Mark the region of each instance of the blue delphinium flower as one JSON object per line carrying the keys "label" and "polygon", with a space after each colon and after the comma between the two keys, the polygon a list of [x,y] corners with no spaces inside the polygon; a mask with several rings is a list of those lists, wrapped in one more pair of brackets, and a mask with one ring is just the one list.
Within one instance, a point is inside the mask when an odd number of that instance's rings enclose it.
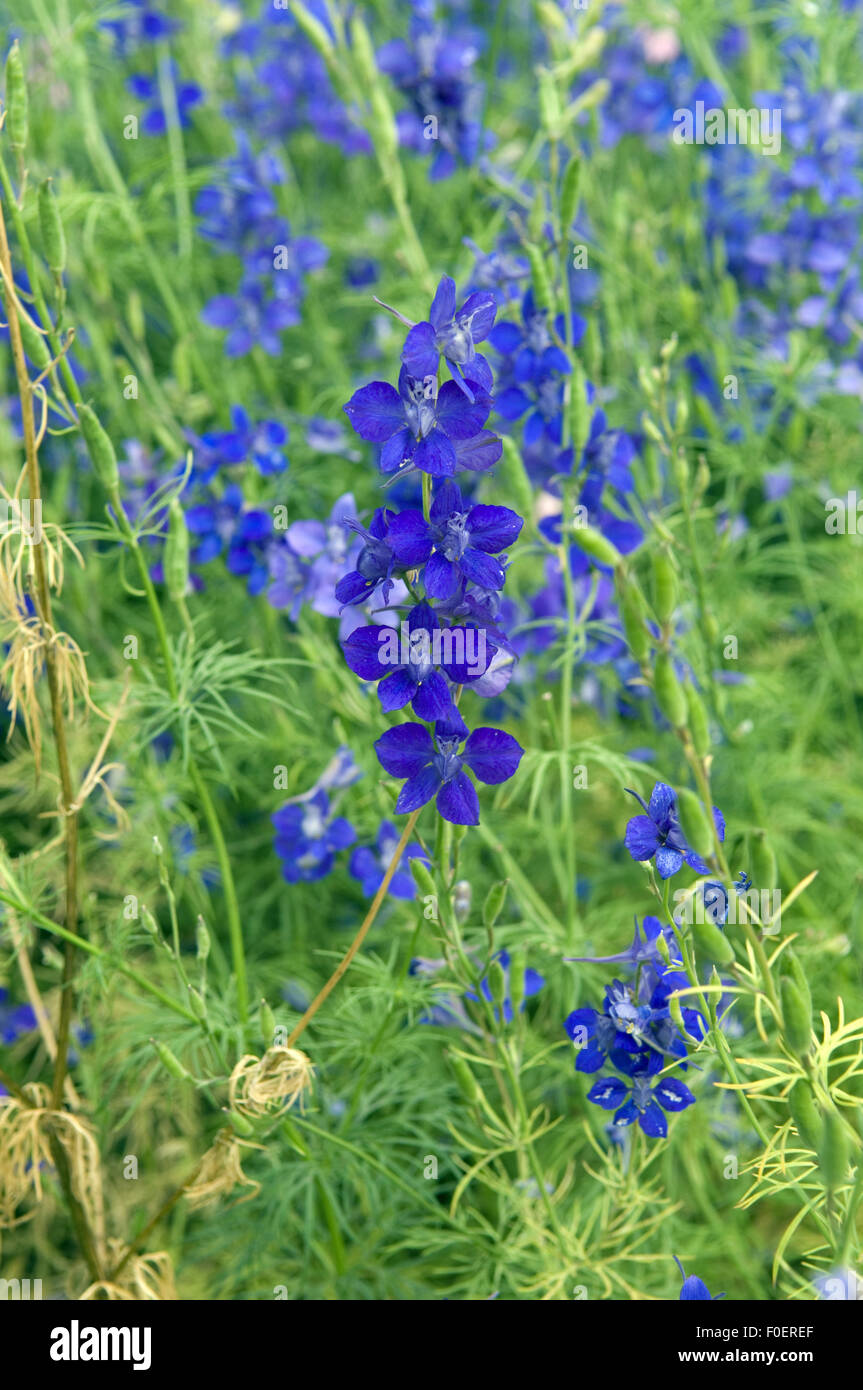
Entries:
{"label": "blue delphinium flower", "polygon": [[434,739],[423,725],[408,722],[385,731],[375,743],[378,758],[385,770],[394,777],[406,779],[395,807],[397,814],[416,810],[435,797],[437,810],[443,818],[455,824],[474,825],[479,823],[479,804],[476,791],[465,769],[469,768],[482,783],[496,785],[510,778],[517,769],[524,751],[514,738],[503,730],[479,727],[470,734],[459,713],[455,711],[448,719],[435,721]]}
{"label": "blue delphinium flower", "polygon": [[685,1301],[715,1301],[724,1297],[724,1293],[715,1296],[711,1295],[704,1281],[695,1275],[686,1276],[684,1269],[679,1259],[674,1255],[675,1264],[677,1264],[684,1282],[678,1299]]}
{"label": "blue delphinium flower", "polygon": [[[136,99],[147,104],[141,122],[142,133],[152,136],[163,135],[169,124],[162,103],[158,80],[146,74],[135,74],[127,80],[127,89]],[[182,127],[187,127],[191,124],[188,112],[204,99],[204,92],[197,83],[180,81],[176,66],[172,63],[178,119]]]}
{"label": "blue delphinium flower", "polygon": [[[458,1027],[464,1031],[478,1035],[482,1030],[471,1020],[465,1002],[476,1004],[480,998],[475,991],[469,990],[461,996],[451,993],[441,993],[431,1008],[421,1016],[419,1022],[444,1027]],[[503,949],[494,956],[503,968],[506,985],[503,1006],[503,1022],[510,1025],[514,1017],[512,1005],[510,984],[511,960],[509,952]],[[527,999],[539,993],[545,985],[545,978],[532,968],[526,966],[523,974],[521,994],[520,1012],[524,1011]],[[442,958],[435,959],[418,957],[411,961],[409,973],[413,975],[432,976],[448,970],[448,962]],[[491,991],[487,976],[483,976],[479,984],[483,997],[492,1003]],[[496,1019],[500,1020],[500,1012],[495,1005],[494,1014]]]}
{"label": "blue delphinium flower", "polygon": [[602,1078],[596,1082],[588,1093],[587,1099],[607,1110],[614,1110],[614,1125],[623,1126],[636,1122],[647,1137],[667,1138],[667,1122],[664,1111],[677,1113],[695,1102],[695,1096],[681,1080],[668,1076],[655,1076],[663,1064],[661,1054],[652,1054],[646,1065],[630,1075],[628,1083],[617,1077]]}
{"label": "blue delphinium flower", "polygon": [[[366,897],[371,899],[379,889],[397,847],[400,836],[392,821],[385,820],[380,824],[375,849],[367,846],[358,847],[352,852],[349,863],[349,871],[352,877],[358,880]],[[400,866],[393,875],[388,888],[389,895],[402,900],[413,900],[416,895],[416,886],[408,866],[409,860],[418,859],[429,867],[429,860],[424,850],[418,845],[408,844],[403,851]]]}
{"label": "blue delphinium flower", "polygon": [[37,1020],[30,1003],[16,1004],[8,1003],[8,991],[0,986],[0,1042],[5,1046],[11,1045],[23,1034],[37,1028]]}
{"label": "blue delphinium flower", "polygon": [[509,508],[490,505],[473,505],[466,501],[456,483],[448,479],[438,485],[430,508],[428,523],[421,512],[409,509],[400,513],[390,525],[390,541],[396,555],[412,566],[424,565],[423,580],[427,593],[435,599],[450,600],[464,581],[470,581],[488,591],[503,588],[505,573],[497,555],[515,542],[523,526],[523,519]]}
{"label": "blue delphinium flower", "polygon": [[412,377],[421,378],[436,375],[441,355],[445,358],[451,374],[470,401],[474,400],[474,392],[468,382],[475,383],[490,392],[493,382],[492,371],[484,357],[476,352],[476,344],[487,338],[493,326],[497,308],[495,299],[490,293],[480,291],[470,294],[460,309],[456,310],[456,284],[450,277],[444,275],[439,284],[430,308],[429,319],[411,326],[402,353],[402,362]]}
{"label": "blue delphinium flower", "polygon": [[329,798],[324,790],[319,790],[309,799],[301,803],[288,803],[272,815],[271,820],[275,829],[274,848],[282,863],[282,876],[291,884],[301,881],[314,881],[324,877],[332,870],[337,852],[351,846],[356,840],[356,831],[349,820],[332,815]]}
{"label": "blue delphinium flower", "polygon": [[[644,862],[654,858],[658,875],[663,879],[673,876],[685,863],[698,874],[709,873],[708,866],[688,845],[679,822],[676,796],[672,788],[662,783],[655,783],[648,805],[636,792],[626,789],[644,808],[645,814],[631,818],[626,826],[625,843],[633,859]],[[721,812],[713,808],[714,821],[720,841],[724,840],[725,827]]]}
{"label": "blue delphinium flower", "polygon": [[381,445],[380,467],[385,474],[413,466],[433,476],[452,476],[458,464],[458,443],[470,440],[481,433],[491,410],[491,397],[475,383],[474,399],[468,399],[455,381],[447,381],[438,389],[435,377],[415,378],[402,366],[397,390],[389,383],[377,381],[359,389],[343,408],[355,430],[364,440]]}
{"label": "blue delphinium flower", "polygon": [[99,26],[113,35],[119,51],[124,53],[144,44],[154,43],[168,37],[180,27],[179,21],[171,18],[145,0],[127,0],[118,19],[99,21]]}
{"label": "blue delphinium flower", "polygon": [[[492,655],[481,634],[463,627],[442,628],[435,612],[427,603],[421,603],[412,608],[407,620],[407,632],[402,631],[401,638],[388,627],[374,625],[356,629],[342,644],[348,667],[364,680],[379,682],[378,691],[382,709],[388,712],[403,708],[409,703],[419,719],[430,721],[450,718],[455,711],[446,677],[455,685],[464,685],[484,675]],[[398,654],[390,659],[393,646]]]}

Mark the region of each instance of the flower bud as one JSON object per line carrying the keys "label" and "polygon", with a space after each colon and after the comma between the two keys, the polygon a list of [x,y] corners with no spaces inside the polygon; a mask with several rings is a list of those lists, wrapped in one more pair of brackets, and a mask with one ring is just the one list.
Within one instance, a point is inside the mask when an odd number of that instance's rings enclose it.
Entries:
{"label": "flower bud", "polygon": [[203,965],[206,961],[210,952],[210,935],[203,919],[200,915],[197,921],[196,932],[197,960]]}
{"label": "flower bud", "polygon": [[510,436],[504,434],[500,439],[503,447],[502,457],[495,472],[499,480],[502,493],[508,493],[514,497],[516,509],[527,520],[533,517],[535,501],[532,485],[526,471],[520,448]]}
{"label": "flower bud", "polygon": [[681,728],[685,726],[687,717],[687,706],[686,697],[677,677],[671,657],[666,651],[658,651],[656,657],[654,676],[654,693],[660,711],[674,728]]}
{"label": "flower bud", "polygon": [[562,132],[562,120],[563,114],[555,81],[548,69],[540,69],[538,74],[539,80],[539,101],[540,115],[543,127],[548,135],[553,140],[559,140]]}
{"label": "flower bud", "polygon": [[266,1000],[262,999],[259,1006],[259,1021],[260,1033],[266,1047],[273,1046],[275,1038],[276,1021],[272,1010]]}
{"label": "flower bud", "polygon": [[236,1134],[242,1138],[247,1138],[253,1135],[255,1131],[252,1123],[244,1116],[235,1110],[229,1110],[228,1115],[230,1123]]}
{"label": "flower bud", "polygon": [[453,909],[458,923],[464,923],[470,915],[472,903],[472,888],[469,880],[460,880],[453,885],[452,896]]}

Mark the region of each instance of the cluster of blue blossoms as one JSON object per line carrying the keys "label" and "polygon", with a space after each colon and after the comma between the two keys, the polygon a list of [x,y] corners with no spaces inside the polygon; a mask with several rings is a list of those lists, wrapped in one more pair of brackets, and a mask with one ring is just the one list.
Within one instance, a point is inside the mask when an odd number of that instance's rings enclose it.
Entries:
{"label": "cluster of blue blossoms", "polygon": [[[478,824],[480,803],[468,770],[482,783],[499,784],[514,775],[523,751],[511,734],[485,726],[469,731],[458,708],[458,692],[465,686],[484,696],[500,693],[511,672],[511,649],[496,620],[506,572],[506,551],[518,537],[524,520],[509,508],[472,502],[453,479],[458,471],[473,475],[488,470],[502,455],[501,441],[485,426],[492,407],[493,374],[486,357],[476,349],[492,331],[497,308],[493,294],[477,291],[458,306],[454,280],[442,278],[425,321],[415,323],[396,315],[408,328],[397,387],[379,380],[357,390],[344,408],[359,437],[378,446],[381,472],[394,478],[424,474],[424,508],[378,509],[367,528],[350,523],[363,540],[354,568],[336,585],[336,598],[343,607],[376,599],[387,609],[396,577],[401,577],[410,594],[398,642],[390,626],[374,624],[358,629],[342,644],[349,667],[363,679],[377,684],[383,711],[392,713],[409,705],[423,723],[405,722],[386,730],[374,745],[381,765],[391,776],[405,780],[395,807],[397,813],[417,811],[434,797],[439,814],[456,825]],[[450,379],[440,382],[443,362]]]}
{"label": "cluster of blue blossoms", "polygon": [[[625,982],[615,978],[606,988],[602,1009],[580,1008],[570,1013],[563,1026],[577,1049],[576,1070],[592,1076],[605,1067],[612,1070],[594,1083],[587,1095],[591,1102],[614,1113],[610,1133],[617,1138],[621,1129],[636,1123],[649,1137],[667,1137],[667,1113],[677,1113],[696,1101],[688,1085],[668,1072],[688,1069],[689,1044],[706,1036],[708,1025],[699,1011],[681,1007],[685,1036],[670,1015],[669,996],[689,983],[673,930],[654,916],[646,916],[640,926],[636,919],[633,941],[627,949],[613,956],[569,958],[579,963],[624,965],[634,977]],[[710,868],[688,845],[679,820],[676,795],[671,787],[657,782],[647,805],[633,792],[644,808],[644,814],[629,819],[624,840],[632,858],[641,862],[653,860],[660,879],[669,879],[685,864],[699,875],[707,874]],[[724,839],[725,825],[720,810],[713,808],[714,822],[720,839]]]}

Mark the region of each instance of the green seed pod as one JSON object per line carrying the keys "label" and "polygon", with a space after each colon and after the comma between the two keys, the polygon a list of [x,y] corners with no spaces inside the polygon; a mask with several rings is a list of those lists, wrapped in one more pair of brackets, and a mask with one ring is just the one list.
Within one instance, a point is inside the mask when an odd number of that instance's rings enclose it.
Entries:
{"label": "green seed pod", "polygon": [[672,660],[668,652],[660,651],[656,655],[654,675],[654,692],[659,709],[672,726],[677,729],[685,726],[687,718],[687,703],[685,694],[675,672]]}
{"label": "green seed pod", "polygon": [[247,1138],[254,1134],[254,1126],[246,1117],[234,1110],[230,1110],[228,1113],[229,1122],[237,1135],[242,1138]]}
{"label": "green seed pod", "polygon": [[467,1063],[461,1058],[449,1053],[448,1057],[460,1091],[467,1102],[472,1105],[476,1103],[481,1092],[477,1082]]}
{"label": "green seed pod", "polygon": [[259,1006],[259,1021],[260,1033],[266,1047],[272,1046],[274,1042],[276,1025],[275,1017],[271,1008],[265,999],[262,999]]}
{"label": "green seed pod", "polygon": [[360,74],[370,90],[380,80],[373,47],[367,27],[358,14],[351,21],[351,35],[353,52]]}
{"label": "green seed pod", "polygon": [[12,149],[21,154],[27,145],[29,120],[28,115],[28,93],[20,49],[16,38],[12,45],[6,60],[5,73],[5,102],[7,113],[7,127]]}
{"label": "green seed pod", "polygon": [[825,1115],[820,1144],[818,1150],[822,1179],[826,1188],[831,1192],[842,1182],[846,1175],[849,1161],[849,1142],[844,1123],[837,1111],[831,1109]]}
{"label": "green seed pod", "polygon": [[149,935],[157,939],[161,938],[158,925],[155,918],[149,908],[142,905],[140,909],[140,919],[143,927]]}
{"label": "green seed pod", "polygon": [[665,442],[663,433],[653,419],[645,413],[642,416],[642,426],[647,436],[657,444],[662,446]]}
{"label": "green seed pod", "polygon": [[48,369],[51,363],[51,355],[45,335],[38,330],[27,315],[19,312],[18,318],[24,349],[27,356],[36,367],[40,373]]}
{"label": "green seed pod", "polygon": [[189,538],[183,510],[178,498],[174,497],[171,501],[169,509],[169,524],[163,558],[163,567],[166,586],[169,597],[175,602],[179,602],[185,597],[189,582]]}
{"label": "green seed pod", "polygon": [[812,998],[808,979],[799,959],[792,950],[788,949],[785,954],[785,963],[788,971],[803,999],[810,1016],[812,1011]]}
{"label": "green seed pod", "polygon": [[510,954],[509,980],[510,984],[510,997],[514,1016],[518,1016],[524,997],[524,988],[526,965],[526,956],[523,948],[516,948]]}
{"label": "green seed pod", "polygon": [[53,274],[59,278],[66,267],[66,243],[64,230],[50,179],[46,179],[39,187],[38,198],[38,210],[41,238],[46,261]]}
{"label": "green seed pod", "polygon": [[536,307],[540,310],[553,311],[553,294],[543,254],[539,247],[531,243],[526,243],[525,248],[529,260],[531,271],[532,285]]}
{"label": "green seed pod", "polygon": [[724,932],[712,922],[706,921],[700,923],[696,920],[692,925],[691,929],[693,939],[700,954],[710,961],[721,967],[730,965],[735,959],[733,947]]}
{"label": "green seed pod", "polygon": [[78,414],[81,431],[96,474],[106,491],[113,496],[118,491],[119,479],[117,460],[112,442],[89,404],[82,404],[78,408]]}
{"label": "green seed pod", "polygon": [[546,69],[539,69],[539,100],[540,114],[543,127],[551,139],[555,140],[559,139],[562,132],[562,111],[555,81],[551,73]]}
{"label": "green seed pod", "polygon": [[209,933],[202,917],[200,915],[197,921],[196,932],[197,959],[202,966],[207,960],[210,952],[211,941]]}
{"label": "green seed pod", "polygon": [[814,1152],[818,1150],[822,1132],[822,1120],[815,1104],[811,1087],[805,1079],[801,1078],[796,1082],[788,1096],[789,1110],[799,1136]]}
{"label": "green seed pod", "polygon": [[169,1047],[152,1037],[150,1040],[166,1070],[177,1079],[192,1080],[191,1075]]}
{"label": "green seed pod", "polygon": [[624,576],[623,571],[618,569],[616,579],[620,612],[626,639],[634,659],[642,666],[648,662],[651,646],[651,636],[646,624],[646,606],[638,584],[631,576]]}
{"label": "green seed pod", "polygon": [[676,571],[668,548],[664,547],[653,556],[653,575],[654,609],[659,622],[664,626],[669,623],[673,615],[677,601],[678,587]]}
{"label": "green seed pod", "polygon": [[205,1001],[201,993],[195,987],[190,985],[188,989],[189,1002],[193,1012],[200,1021],[205,1022],[207,1018],[207,1010]]}
{"label": "green seed pod", "polygon": [[568,415],[574,459],[579,460],[590,433],[591,410],[587,397],[587,383],[584,371],[580,363],[576,360],[571,380]]}
{"label": "green seed pod", "polygon": [[755,884],[760,888],[772,889],[778,886],[778,873],[776,857],[764,831],[759,829],[751,834],[749,848],[749,856],[751,872]]}
{"label": "green seed pod", "polygon": [[714,828],[711,817],[706,811],[697,795],[687,787],[678,791],[678,807],[683,830],[687,841],[697,854],[704,858],[708,857],[714,852]]}
{"label": "green seed pod", "polygon": [[519,512],[529,523],[533,516],[535,502],[533,489],[526,471],[520,448],[510,436],[504,434],[501,438],[503,450],[500,462],[497,466],[496,472],[502,494],[508,494],[514,498]]}
{"label": "green seed pod", "polygon": [[801,1059],[808,1056],[811,1046],[811,1008],[794,981],[787,976],[783,976],[780,982],[780,989],[784,1036],[792,1052]]}
{"label": "green seed pod", "polygon": [[393,175],[397,169],[401,176],[401,168],[398,164],[398,137],[393,110],[387,95],[379,80],[371,89],[370,100],[373,115],[376,140],[381,152],[393,165]]}
{"label": "green seed pod", "polygon": [[327,30],[305,7],[299,0],[290,0],[290,7],[299,27],[328,64],[333,60],[335,51],[333,43]]}
{"label": "green seed pod", "polygon": [[573,538],[576,544],[600,564],[614,569],[621,563],[622,557],[617,549],[601,532],[590,526],[580,526],[573,529]]}
{"label": "green seed pod", "polygon": [[571,230],[578,209],[582,168],[582,161],[577,155],[570,159],[564,175],[561,194],[561,224],[564,237],[568,235]]}
{"label": "green seed pod", "polygon": [[483,908],[483,924],[488,929],[494,926],[503,908],[508,888],[508,880],[502,880],[492,886],[487,895]]}
{"label": "green seed pod", "polygon": [[410,871],[421,896],[434,896],[437,891],[434,879],[426,864],[418,858],[410,860]]}
{"label": "green seed pod", "polygon": [[500,961],[495,959],[490,966],[487,977],[489,988],[493,1002],[501,1009],[507,996],[507,984],[506,973]]}
{"label": "green seed pod", "polygon": [[696,753],[699,758],[704,758],[709,753],[711,746],[711,740],[707,712],[704,704],[694,686],[690,683],[685,687],[688,712],[688,726]]}

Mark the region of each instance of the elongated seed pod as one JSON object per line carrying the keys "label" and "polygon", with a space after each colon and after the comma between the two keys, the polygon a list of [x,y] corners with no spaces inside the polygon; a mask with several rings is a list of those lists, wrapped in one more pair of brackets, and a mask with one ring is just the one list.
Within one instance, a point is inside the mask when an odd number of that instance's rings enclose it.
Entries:
{"label": "elongated seed pod", "polygon": [[728,938],[720,928],[713,923],[706,920],[702,922],[694,921],[691,928],[696,947],[702,956],[719,966],[728,966],[735,960],[735,954],[732,946]]}
{"label": "elongated seed pod", "polygon": [[507,996],[507,984],[506,973],[500,961],[495,959],[488,970],[488,984],[493,1002],[501,1009]]}
{"label": "elongated seed pod", "polygon": [[780,992],[782,1011],[784,1036],[792,1052],[802,1059],[808,1055],[811,1045],[811,1006],[794,981],[787,976],[783,976],[780,982]]}
{"label": "elongated seed pod", "polygon": [[831,1109],[825,1115],[820,1145],[818,1151],[822,1178],[827,1189],[832,1192],[842,1182],[846,1175],[849,1161],[849,1142],[844,1123],[837,1111]]}
{"label": "elongated seed pod", "polygon": [[533,517],[535,502],[533,489],[526,471],[520,448],[510,436],[505,435],[501,437],[502,449],[502,458],[495,472],[500,480],[502,493],[508,493],[514,497],[519,512],[527,520]]}
{"label": "elongated seed pod", "polygon": [[778,886],[778,874],[776,857],[764,831],[758,830],[751,834],[749,845],[750,867],[752,876],[756,885],[760,888],[771,889]]}
{"label": "elongated seed pod", "polygon": [[11,147],[16,153],[21,154],[27,145],[29,122],[29,106],[27,85],[18,40],[16,39],[10,48],[5,67],[5,102],[7,113],[7,125]]}
{"label": "elongated seed pod", "polygon": [[714,830],[711,819],[696,794],[688,788],[683,788],[678,793],[678,805],[683,831],[690,846],[703,858],[710,855],[714,848]]}
{"label": "elongated seed pod", "polygon": [[150,1039],[163,1065],[168,1072],[177,1079],[191,1080],[191,1075],[169,1047],[156,1039]]}
{"label": "elongated seed pod", "polygon": [[564,237],[568,235],[571,230],[578,209],[582,168],[582,160],[577,156],[573,156],[567,166],[564,176],[561,194],[561,224]]}
{"label": "elongated seed pod", "polygon": [[460,1091],[469,1104],[475,1104],[480,1094],[480,1088],[474,1076],[466,1062],[461,1058],[449,1053],[448,1057]]}
{"label": "elongated seed pod", "polygon": [[189,576],[189,537],[183,510],[178,498],[174,497],[169,506],[169,523],[163,558],[163,567],[166,587],[169,597],[177,603],[184,598],[188,590]]}
{"label": "elongated seed pod", "polygon": [[119,479],[117,460],[112,442],[89,404],[82,403],[78,408],[78,416],[82,434],[95,471],[104,488],[112,495],[118,491]]}
{"label": "elongated seed pod", "polygon": [[686,694],[688,713],[688,725],[694,748],[698,757],[703,758],[709,753],[711,746],[711,740],[707,712],[703,702],[692,684],[688,683],[686,687]]}
{"label": "elongated seed pod", "polygon": [[660,711],[674,728],[681,728],[685,726],[687,717],[687,703],[685,694],[674,669],[673,661],[667,652],[659,651],[656,656],[654,672],[654,693]]}
{"label": "elongated seed pod", "polygon": [[601,532],[590,526],[580,526],[573,529],[573,538],[576,544],[600,564],[615,569],[621,562],[622,556],[615,546]]}
{"label": "elongated seed pod", "polygon": [[539,247],[531,243],[527,243],[525,248],[531,268],[532,286],[536,307],[541,310],[551,311],[553,307],[553,294],[543,254]]}
{"label": "elongated seed pod", "polygon": [[493,927],[499,916],[504,904],[508,887],[508,880],[502,880],[491,887],[486,897],[483,909],[483,923],[486,928]]}
{"label": "elongated seed pod", "polygon": [[626,576],[619,570],[617,574],[618,602],[625,636],[633,657],[641,665],[645,665],[649,657],[651,642],[650,634],[646,621],[646,605],[638,583],[630,576]]}
{"label": "elongated seed pod", "polygon": [[23,346],[27,356],[40,372],[46,371],[51,362],[51,355],[45,334],[39,332],[28,317],[23,314],[19,314],[18,318]]}
{"label": "elongated seed pod", "polygon": [[514,1017],[518,1014],[525,996],[525,983],[526,957],[523,949],[517,948],[511,952],[509,971],[510,998]]}
{"label": "elongated seed pod", "polygon": [[659,622],[663,625],[669,623],[673,615],[677,600],[678,588],[676,571],[668,549],[664,547],[653,556],[654,598],[654,609]]}
{"label": "elongated seed pod", "polygon": [[38,209],[41,238],[46,261],[53,274],[58,277],[62,275],[66,265],[66,243],[64,230],[50,179],[46,179],[39,187],[38,198]]}
{"label": "elongated seed pod", "polygon": [[434,896],[437,892],[434,879],[426,864],[418,858],[410,860],[410,870],[417,888],[422,896]]}
{"label": "elongated seed pod", "polygon": [[261,1036],[266,1047],[270,1047],[274,1044],[276,1021],[272,1010],[266,1000],[262,998],[259,1008],[259,1024]]}
{"label": "elongated seed pod", "polygon": [[822,1119],[816,1106],[811,1086],[804,1078],[800,1078],[793,1087],[788,1097],[789,1110],[800,1138],[814,1151],[818,1150],[822,1133]]}

